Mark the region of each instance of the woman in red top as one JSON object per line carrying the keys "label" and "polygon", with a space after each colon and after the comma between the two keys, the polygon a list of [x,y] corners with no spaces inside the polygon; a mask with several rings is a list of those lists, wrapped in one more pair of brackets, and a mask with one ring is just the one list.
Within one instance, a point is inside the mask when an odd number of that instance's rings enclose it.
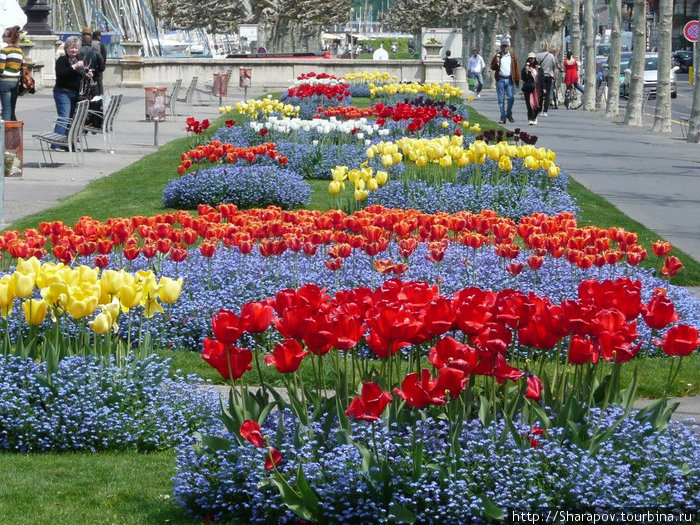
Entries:
{"label": "woman in red top", "polygon": [[565,76],[564,79],[567,88],[572,85],[582,93],[584,93],[584,89],[579,83],[579,64],[577,59],[572,57],[572,52],[568,51],[567,54],[566,59],[563,63]]}

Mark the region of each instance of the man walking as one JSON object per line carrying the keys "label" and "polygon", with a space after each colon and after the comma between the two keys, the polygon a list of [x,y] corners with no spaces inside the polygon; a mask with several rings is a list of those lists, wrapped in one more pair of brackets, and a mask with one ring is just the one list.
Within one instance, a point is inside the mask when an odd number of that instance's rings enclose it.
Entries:
{"label": "man walking", "polygon": [[474,79],[474,88],[477,98],[480,98],[480,93],[483,86],[483,82],[482,71],[485,66],[484,60],[479,54],[477,49],[474,49],[471,56],[470,56],[468,65],[470,77]]}
{"label": "man walking", "polygon": [[541,96],[543,103],[541,117],[548,117],[548,111],[551,99],[552,99],[552,90],[554,77],[557,66],[557,62],[555,57],[549,50],[549,45],[547,41],[541,41],[540,46],[541,52],[537,54],[536,59],[543,77],[542,78],[542,91]]}
{"label": "man walking", "polygon": [[520,78],[520,69],[515,55],[510,49],[510,42],[508,38],[501,40],[501,50],[495,54],[491,62],[490,67],[494,72],[497,79],[496,84],[500,116],[499,124],[505,124],[507,119],[511,123],[515,121],[512,116],[512,108],[514,101],[514,86],[519,88]]}

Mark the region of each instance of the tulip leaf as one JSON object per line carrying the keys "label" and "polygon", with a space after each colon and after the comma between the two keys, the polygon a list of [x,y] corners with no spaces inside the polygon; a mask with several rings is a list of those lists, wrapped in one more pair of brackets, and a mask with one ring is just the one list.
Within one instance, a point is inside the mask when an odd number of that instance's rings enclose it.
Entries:
{"label": "tulip leaf", "polygon": [[428,463],[425,468],[429,470],[432,470],[438,473],[443,480],[447,478],[448,476],[448,472],[446,468],[442,465],[435,463]]}
{"label": "tulip leaf", "polygon": [[492,502],[490,499],[485,496],[479,496],[481,500],[479,507],[482,512],[482,516],[489,519],[501,521],[505,519],[505,516],[503,510]]}
{"label": "tulip leaf", "polygon": [[349,431],[350,427],[349,420],[345,412],[340,395],[336,394],[334,397],[335,399],[336,409],[339,423],[341,428],[345,429]]}
{"label": "tulip leaf", "polygon": [[230,449],[233,443],[232,441],[227,439],[216,436],[207,435],[202,437],[202,445],[207,448],[213,452]]}
{"label": "tulip leaf", "polygon": [[263,407],[258,416],[257,420],[259,424],[262,424],[268,416],[272,409],[275,407],[276,403],[274,402],[270,402],[265,406]]}
{"label": "tulip leaf", "polygon": [[478,414],[483,426],[487,427],[491,424],[492,420],[490,408],[488,399],[485,396],[481,395],[479,397],[479,409]]}
{"label": "tulip leaf", "polygon": [[389,508],[389,513],[394,516],[393,522],[398,523],[413,523],[417,520],[415,514],[411,511],[402,506],[396,502],[392,502]]}
{"label": "tulip leaf", "polygon": [[528,404],[530,409],[533,411],[537,419],[540,423],[541,428],[548,430],[551,426],[551,422],[546,412],[542,406],[538,403],[532,400],[528,400],[529,402]]}
{"label": "tulip leaf", "polygon": [[[221,420],[231,435],[235,436],[239,436],[240,427],[243,421],[237,421],[232,415],[230,410],[226,408],[224,404],[223,399],[220,399],[221,408],[221,412],[219,416]],[[232,406],[232,402],[229,400],[229,406]]]}
{"label": "tulip leaf", "polygon": [[[291,487],[287,481],[279,472],[275,472],[271,477],[272,482],[277,488],[284,504],[296,515],[302,519],[313,522],[319,522],[318,511],[318,499],[309,506],[303,497]],[[315,502],[315,510],[313,505]]]}
{"label": "tulip leaf", "polygon": [[422,440],[420,440],[413,446],[413,468],[412,477],[414,481],[418,481],[420,477],[423,470],[423,453],[424,449]]}
{"label": "tulip leaf", "polygon": [[292,407],[293,411],[299,420],[301,425],[305,426],[305,427],[309,425],[308,413],[304,406],[301,402],[294,394],[290,392],[290,400]]}

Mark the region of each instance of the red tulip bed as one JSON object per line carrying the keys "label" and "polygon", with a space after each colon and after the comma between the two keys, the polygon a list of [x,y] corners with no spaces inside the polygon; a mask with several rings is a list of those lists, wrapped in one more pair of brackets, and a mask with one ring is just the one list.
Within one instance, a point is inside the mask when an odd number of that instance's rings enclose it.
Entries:
{"label": "red tulip bed", "polygon": [[[664,396],[641,411],[634,409],[642,369],[650,359],[673,359],[667,389],[689,355],[700,347],[698,302],[666,281],[683,267],[664,241],[645,248],[632,231],[579,225],[573,213],[533,214],[514,220],[487,210],[434,213],[370,206],[355,212],[269,209],[241,210],[229,203],[147,217],[114,218],[101,223],[86,216],[73,225],[50,221],[24,233],[5,232],[0,238],[3,259],[35,256],[101,268],[154,269],[156,274],[185,279],[180,299],[147,327],[118,327],[122,337],[135,337],[148,331],[156,346],[195,349],[231,386],[218,421],[205,425],[194,441],[179,445],[173,498],[192,518],[252,523],[488,523],[511,518],[510,512],[548,509],[622,512],[643,507],[690,514],[700,510],[700,443],[691,429],[670,421],[675,406]],[[254,162],[263,156],[285,170],[289,161],[270,143],[252,147],[217,142],[183,153],[180,174],[200,162]],[[366,109],[322,108],[316,118],[336,116],[399,118],[380,103]],[[300,85],[288,95],[348,97],[343,85]],[[657,272],[638,266],[648,255],[657,258]],[[632,369],[632,381],[622,386],[622,369]],[[399,112],[414,119],[410,107]]]}

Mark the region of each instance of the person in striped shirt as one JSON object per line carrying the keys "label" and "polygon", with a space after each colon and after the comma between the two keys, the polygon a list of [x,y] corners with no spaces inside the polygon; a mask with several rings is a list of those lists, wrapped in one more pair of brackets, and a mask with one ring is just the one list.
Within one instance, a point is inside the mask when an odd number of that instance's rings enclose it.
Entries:
{"label": "person in striped shirt", "polygon": [[2,120],[6,121],[11,120],[16,120],[15,111],[21,67],[24,62],[24,58],[23,53],[18,44],[20,36],[20,26],[13,26],[4,30],[2,37],[3,43],[6,45],[0,51],[0,101],[2,108]]}

